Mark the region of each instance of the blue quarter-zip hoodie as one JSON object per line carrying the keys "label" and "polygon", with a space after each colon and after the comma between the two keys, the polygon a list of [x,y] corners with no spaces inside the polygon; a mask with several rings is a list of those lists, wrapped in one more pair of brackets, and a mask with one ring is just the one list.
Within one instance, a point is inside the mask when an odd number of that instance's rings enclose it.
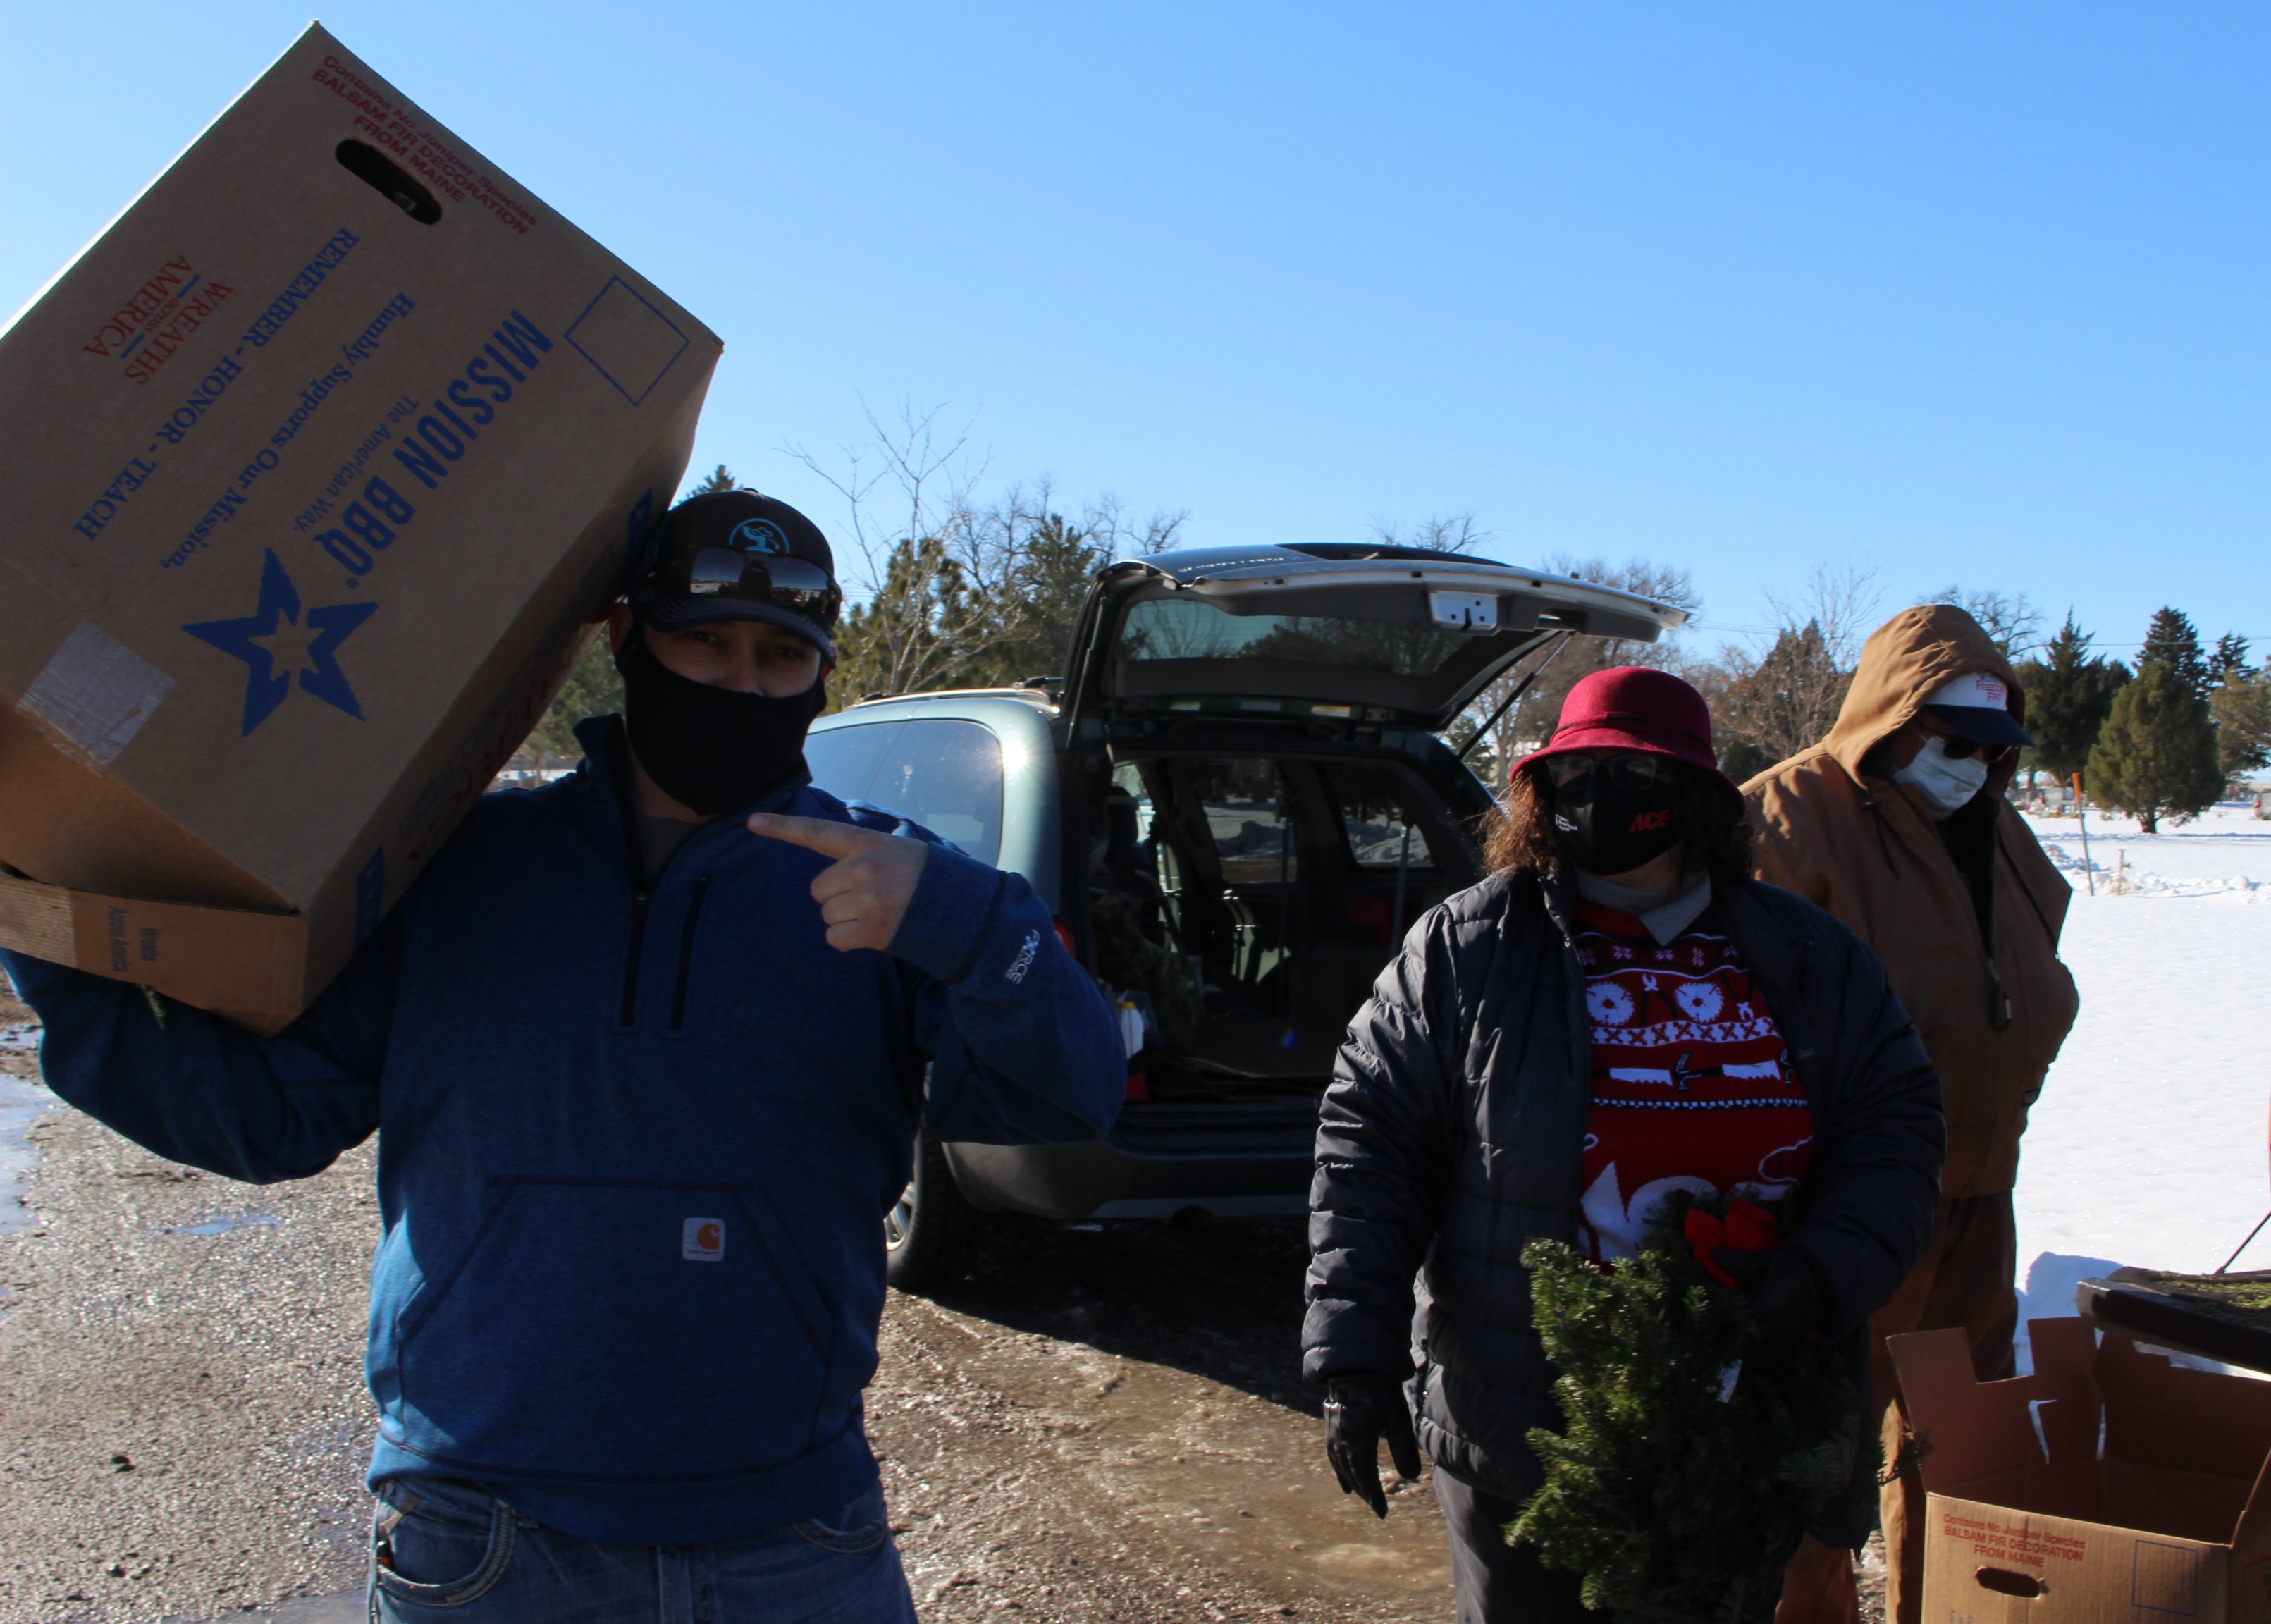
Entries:
{"label": "blue quarter-zip hoodie", "polygon": [[585,723],[584,766],[549,787],[486,795],[332,987],[285,1033],[264,1041],[196,1009],[151,1003],[138,987],[8,953],[5,968],[45,1024],[44,1072],[59,1095],[157,1153],[242,1181],[309,1176],[376,1130],[383,1235],[375,1263],[367,1375],[382,1416],[370,1476],[473,1479],[544,1523],[591,1540],[657,1545],[738,1538],[841,1508],[876,1478],[860,1422],[885,1292],[882,1215],[910,1179],[913,1109],[945,1138],[1001,1144],[1087,1140],[1107,1131],[1124,1091],[1124,1053],[1109,1009],[1022,878],[979,864],[915,826],[797,784],[751,807],[914,835],[933,846],[890,952],[833,950],[808,886],[830,860],[720,819],[689,836],[650,886],[636,857],[619,723]]}

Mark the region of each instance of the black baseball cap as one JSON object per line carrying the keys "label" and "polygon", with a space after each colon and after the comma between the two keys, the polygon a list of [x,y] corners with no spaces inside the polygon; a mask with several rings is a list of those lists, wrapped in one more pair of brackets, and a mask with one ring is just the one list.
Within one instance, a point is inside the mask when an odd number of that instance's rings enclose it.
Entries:
{"label": "black baseball cap", "polygon": [[725,620],[750,620],[780,627],[812,642],[831,667],[838,661],[831,634],[841,610],[842,592],[833,575],[832,551],[819,527],[789,504],[751,489],[700,494],[681,503],[666,515],[654,548],[655,560],[628,594],[630,607],[656,629],[671,630]]}

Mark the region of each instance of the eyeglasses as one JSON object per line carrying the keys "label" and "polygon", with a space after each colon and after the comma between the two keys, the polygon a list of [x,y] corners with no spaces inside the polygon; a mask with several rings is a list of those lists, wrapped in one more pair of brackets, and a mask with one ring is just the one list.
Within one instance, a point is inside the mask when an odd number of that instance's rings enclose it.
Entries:
{"label": "eyeglasses", "polygon": [[1993,744],[1956,736],[1942,735],[1943,756],[1951,760],[1964,760],[1977,753],[1991,767],[2014,754],[2020,747],[2007,744]]}
{"label": "eyeglasses", "polygon": [[1603,757],[1577,754],[1552,756],[1545,764],[1546,772],[1556,790],[1577,790],[1590,786],[1597,768],[1605,770],[1611,786],[1630,792],[1642,791],[1670,778],[1671,764],[1661,757],[1640,752],[1623,752]]}
{"label": "eyeglasses", "polygon": [[785,555],[760,555],[715,546],[697,548],[668,560],[657,570],[653,584],[656,593],[769,603],[813,620],[824,629],[832,629],[842,606],[841,588],[823,569],[809,560]]}

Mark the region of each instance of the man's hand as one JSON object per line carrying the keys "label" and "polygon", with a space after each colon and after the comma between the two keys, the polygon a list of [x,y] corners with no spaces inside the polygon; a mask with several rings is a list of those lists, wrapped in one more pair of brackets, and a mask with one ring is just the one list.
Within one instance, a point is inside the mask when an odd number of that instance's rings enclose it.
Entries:
{"label": "man's hand", "polygon": [[747,820],[751,832],[800,846],[838,860],[815,877],[809,890],[821,907],[829,944],[840,950],[889,949],[919,883],[930,848],[923,842],[828,820],[756,813]]}
{"label": "man's hand", "polygon": [[1337,1378],[1329,1382],[1324,1414],[1328,1457],[1344,1492],[1359,1496],[1382,1520],[1388,1516],[1387,1499],[1378,1472],[1378,1447],[1384,1436],[1399,1478],[1418,1479],[1421,1469],[1418,1447],[1401,1382],[1389,1376]]}

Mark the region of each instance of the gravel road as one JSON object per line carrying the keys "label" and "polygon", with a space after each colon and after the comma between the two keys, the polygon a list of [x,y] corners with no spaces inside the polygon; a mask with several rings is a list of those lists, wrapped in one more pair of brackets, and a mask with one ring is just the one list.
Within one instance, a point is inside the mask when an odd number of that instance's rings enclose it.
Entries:
{"label": "gravel road", "polygon": [[[892,1295],[869,1412],[904,1553],[926,1620],[1150,1620],[1282,1618],[1384,1624],[1448,1618],[1448,1567],[1433,1499],[1422,1487],[1398,1494],[1384,1524],[1338,1494],[1321,1458],[1312,1394],[1297,1379],[1301,1249],[1296,1228],[1058,1230],[1012,1225],[996,1240],[979,1281],[936,1301]],[[0,1233],[0,1624],[148,1624],[253,1614],[278,1624],[344,1624],[357,1618],[372,1410],[361,1382],[368,1266],[378,1228],[368,1146],[318,1178],[267,1188],[240,1185],[153,1158],[78,1113],[58,1106],[35,1115],[27,1209]],[[28,1050],[0,1047],[19,1118],[46,1101]],[[0,1031],[30,1017],[0,998]]]}
{"label": "gravel road", "polygon": [[[1395,1494],[1384,1523],[1338,1493],[1321,1456],[1314,1393],[1297,1378],[1301,1241],[1298,1225],[1060,1228],[1012,1223],[998,1232],[977,1279],[936,1300],[892,1294],[868,1419],[920,1613],[934,1624],[1017,1616],[1071,1624],[1299,1619],[1320,1624],[1408,1624],[1451,1617],[1441,1522],[1425,1483]],[[10,1230],[6,1160],[0,1164],[0,1624],[181,1624],[227,1615],[278,1624],[358,1624],[367,1499],[361,1482],[374,1418],[361,1377],[369,1260],[378,1230],[368,1146],[318,1178],[271,1188],[239,1185],[153,1158],[78,1113],[57,1106],[35,1120],[30,1208]],[[0,1044],[0,1089],[34,1072],[28,1053]],[[0,1031],[29,1016],[0,998]]]}

